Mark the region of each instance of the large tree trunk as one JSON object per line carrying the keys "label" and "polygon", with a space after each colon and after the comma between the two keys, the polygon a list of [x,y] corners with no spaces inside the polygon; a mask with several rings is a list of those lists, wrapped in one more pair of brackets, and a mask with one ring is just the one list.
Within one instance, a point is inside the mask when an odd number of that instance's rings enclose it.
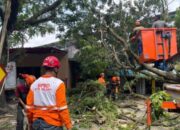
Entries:
{"label": "large tree trunk", "polygon": [[3,48],[5,41],[5,40],[7,33],[7,28],[8,20],[10,16],[11,10],[11,0],[7,0],[5,12],[5,17],[4,15],[5,18],[4,19],[2,28],[0,38],[0,63],[2,63],[1,59],[2,61],[2,54]]}
{"label": "large tree trunk", "polygon": [[[11,0],[7,0],[6,6],[4,19],[2,28],[0,36],[0,64],[4,64],[3,63],[5,64],[6,60],[4,59],[3,61],[3,54],[6,54],[6,49],[5,49],[6,47],[4,46],[5,44],[6,43],[7,46],[7,43],[4,41],[6,41],[7,32],[7,28],[8,20],[10,16],[11,10]],[[2,94],[1,92],[0,95],[0,108],[4,108],[6,106],[6,102],[4,92],[4,88],[3,90],[2,87],[2,85],[0,85],[0,87],[2,90]]]}

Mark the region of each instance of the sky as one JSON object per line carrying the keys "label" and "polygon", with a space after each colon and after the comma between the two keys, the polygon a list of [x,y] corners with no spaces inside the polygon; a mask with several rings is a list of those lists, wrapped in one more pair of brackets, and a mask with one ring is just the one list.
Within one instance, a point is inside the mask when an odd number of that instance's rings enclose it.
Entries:
{"label": "sky", "polygon": [[[42,37],[40,36],[36,36],[31,39],[28,40],[27,43],[26,42],[24,46],[27,47],[35,47],[47,44],[58,41],[59,39],[56,38],[56,36],[58,32],[57,32],[50,34],[46,34],[46,35]],[[175,11],[177,7],[180,7],[180,0],[168,0],[169,9],[170,13],[171,11]],[[117,3],[120,1],[118,0],[113,0]]]}
{"label": "sky", "polygon": [[35,47],[47,44],[54,42],[56,42],[60,40],[57,38],[56,37],[57,34],[55,33],[51,33],[53,34],[46,34],[46,35],[42,37],[40,36],[36,36],[31,39],[28,40],[27,43],[24,44],[24,47]]}

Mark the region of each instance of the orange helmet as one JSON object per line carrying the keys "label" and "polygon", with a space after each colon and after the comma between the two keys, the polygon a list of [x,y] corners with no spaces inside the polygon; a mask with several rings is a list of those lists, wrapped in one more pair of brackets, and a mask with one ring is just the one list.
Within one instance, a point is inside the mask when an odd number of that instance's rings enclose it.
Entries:
{"label": "orange helmet", "polygon": [[110,79],[115,82],[116,81],[116,77],[114,76]]}
{"label": "orange helmet", "polygon": [[32,75],[26,74],[20,74],[25,80],[27,85],[30,86],[36,79],[36,77]]}

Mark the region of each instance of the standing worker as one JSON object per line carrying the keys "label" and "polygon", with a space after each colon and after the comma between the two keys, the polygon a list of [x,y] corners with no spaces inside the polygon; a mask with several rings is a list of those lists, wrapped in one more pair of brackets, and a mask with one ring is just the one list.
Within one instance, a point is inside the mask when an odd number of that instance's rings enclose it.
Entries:
{"label": "standing worker", "polygon": [[117,85],[116,76],[112,76],[111,79],[111,98],[114,100],[116,100],[116,89]]}
{"label": "standing worker", "polygon": [[140,20],[136,20],[135,22],[135,26],[132,33],[130,37],[130,39],[132,42],[137,41],[137,47],[134,48],[138,48],[138,54],[139,56],[142,52],[142,41],[140,35],[140,30],[144,28],[141,24]]}
{"label": "standing worker", "polygon": [[16,130],[23,130],[24,116],[24,112],[23,114],[26,104],[25,106],[26,102],[26,98],[30,88],[31,84],[36,80],[35,76],[26,74],[20,74],[20,76],[25,80],[25,84],[24,82],[19,83],[21,82],[18,83],[16,90],[16,95],[18,99],[17,114],[17,121]]}
{"label": "standing worker", "polygon": [[100,73],[98,80],[98,82],[104,86],[105,87],[106,87],[105,76],[105,74],[104,73]]}
{"label": "standing worker", "polygon": [[71,122],[67,104],[66,99],[66,89],[65,85],[63,81],[57,78],[58,71],[60,67],[60,63],[58,59],[54,56],[49,56],[44,59],[42,66],[45,71],[45,74],[43,75],[33,83],[27,97],[27,107],[29,123],[33,124],[32,125],[32,129],[35,130],[63,130],[63,126],[65,125],[67,129],[67,130],[71,130],[72,125]]}
{"label": "standing worker", "polygon": [[163,28],[168,27],[167,23],[163,20],[160,20],[161,16],[160,18],[160,15],[157,15],[155,18],[155,20],[153,24],[152,23],[152,28]]}
{"label": "standing worker", "polygon": [[[161,19],[160,15],[156,15],[158,16],[155,16],[155,20],[153,24],[152,23],[152,28],[163,28],[168,27],[168,24],[163,20],[159,20]],[[156,64],[154,65],[157,69],[158,68],[162,70],[166,70],[167,69],[167,65],[165,61],[165,58],[162,63],[162,61],[157,61],[153,64]],[[161,38],[166,38],[164,37],[169,38],[170,38],[170,34],[166,33],[167,34],[163,33],[163,31],[162,30],[158,30],[156,33],[161,35]]]}

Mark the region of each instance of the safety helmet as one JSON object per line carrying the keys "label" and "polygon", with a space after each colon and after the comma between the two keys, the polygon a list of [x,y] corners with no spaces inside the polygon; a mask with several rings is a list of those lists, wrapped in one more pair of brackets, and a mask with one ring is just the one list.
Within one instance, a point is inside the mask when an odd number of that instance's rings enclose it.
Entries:
{"label": "safety helmet", "polygon": [[53,56],[49,56],[45,58],[43,62],[42,66],[46,67],[55,68],[60,68],[60,62],[57,57]]}
{"label": "safety helmet", "polygon": [[27,85],[30,86],[36,79],[36,77],[32,75],[26,74],[20,74],[24,79],[25,80]]}
{"label": "safety helmet", "polygon": [[140,20],[136,20],[135,23],[136,26],[140,26],[141,24]]}
{"label": "safety helmet", "polygon": [[116,81],[116,77],[114,76],[110,79],[115,82]]}

